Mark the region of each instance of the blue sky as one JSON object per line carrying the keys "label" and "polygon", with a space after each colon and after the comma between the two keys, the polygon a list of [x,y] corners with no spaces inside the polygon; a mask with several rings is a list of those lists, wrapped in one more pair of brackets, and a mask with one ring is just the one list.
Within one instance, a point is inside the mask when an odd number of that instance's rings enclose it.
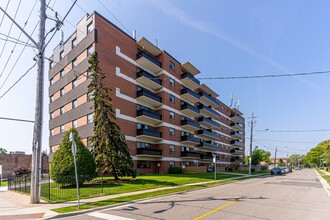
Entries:
{"label": "blue sky", "polygon": [[[143,0],[102,0],[103,4],[125,25],[125,29],[96,1],[78,0],[78,4],[89,12],[97,11],[124,30],[127,28],[130,32],[136,29],[138,38],[144,36],[153,42],[157,39],[160,48],[167,51],[181,62],[189,61],[201,70],[199,77],[238,76],[261,75],[320,71],[330,70],[330,36],[329,25],[330,15],[328,10],[330,2],[324,1],[313,2],[309,1],[242,1],[198,0],[163,1]],[[217,92],[223,102],[229,104],[231,92],[240,100],[240,108],[247,120],[253,111],[257,116],[256,131],[268,128],[272,131],[278,130],[325,129],[329,128],[330,120],[327,114],[330,108],[329,89],[330,74],[319,75],[276,78],[233,80],[202,80]],[[279,149],[279,156],[295,153],[305,153],[319,142],[330,137],[330,132],[309,132],[293,133],[261,132],[255,135],[255,145],[273,153],[276,145]],[[10,117],[34,120],[36,67],[4,97],[0,101],[0,117]],[[9,150],[21,150],[31,152],[33,124],[0,120],[1,146]],[[0,91],[0,95],[26,71],[33,63],[34,50],[26,48],[10,76]],[[45,87],[43,143],[44,149],[48,149],[48,75],[46,75]],[[19,24],[23,25],[35,1],[22,1],[16,20]],[[50,6],[61,15],[65,14],[72,2],[61,0],[51,0]],[[1,86],[23,47],[17,45],[0,80]],[[84,15],[84,11],[75,5],[67,20],[75,25]],[[13,48],[14,44],[8,42],[0,59],[0,70],[2,71]],[[26,30],[31,33],[38,19],[38,2],[26,26]],[[0,33],[8,34],[11,23],[6,17],[0,27]],[[45,51],[48,58],[60,37],[56,35]],[[13,16],[20,0],[10,1],[7,12]],[[75,30],[68,22],[63,28],[66,38]],[[19,30],[13,26],[10,36],[18,38]],[[47,31],[55,24],[51,20],[47,20]],[[0,4],[2,8],[6,8],[7,0],[2,0]],[[0,40],[1,51],[5,41]],[[249,137],[248,125],[245,137]],[[54,16],[52,12],[48,9],[47,14]],[[21,40],[26,41],[26,37],[22,35]],[[37,30],[33,36],[37,40]],[[248,147],[249,139],[246,140]]]}

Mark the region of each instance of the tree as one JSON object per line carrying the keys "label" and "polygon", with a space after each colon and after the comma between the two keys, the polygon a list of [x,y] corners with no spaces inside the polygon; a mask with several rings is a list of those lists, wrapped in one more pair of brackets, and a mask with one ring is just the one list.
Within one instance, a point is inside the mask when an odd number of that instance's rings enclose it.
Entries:
{"label": "tree", "polygon": [[327,140],[320,143],[324,146],[323,160],[326,165],[326,166],[330,165],[330,140]]}
{"label": "tree", "polygon": [[270,161],[270,154],[271,156],[270,152],[266,151],[265,151],[262,149],[255,149],[252,154],[252,165],[256,165],[263,161],[269,163]]}
{"label": "tree", "polygon": [[116,180],[118,180],[119,176],[130,175],[133,167],[133,162],[129,152],[129,148],[125,142],[125,136],[121,134],[120,127],[114,122],[116,119],[112,106],[112,100],[109,95],[109,90],[103,83],[105,76],[99,67],[99,63],[96,55],[94,52],[90,57],[89,62],[90,66],[88,70],[92,79],[88,87],[88,92],[93,94],[90,100],[94,101],[94,134],[91,138],[91,143],[93,147],[92,153],[96,156],[95,161],[96,159],[97,168],[103,172],[112,172]]}
{"label": "tree", "polygon": [[288,159],[288,164],[295,166],[302,165],[302,164],[307,165],[306,161],[305,160],[305,155],[296,154],[292,154]]}
{"label": "tree", "polygon": [[73,132],[76,145],[76,154],[77,172],[79,176],[79,185],[86,181],[89,181],[95,177],[96,171],[96,165],[95,161],[93,157],[89,151],[82,142],[76,129],[72,128],[66,132],[62,140],[62,142],[58,150],[54,153],[51,164],[51,177],[55,182],[63,184],[75,184],[75,178],[74,159],[71,148],[72,144],[69,138],[70,133]]}
{"label": "tree", "polygon": [[305,158],[306,162],[307,163],[313,166],[316,166],[320,167],[322,163],[323,157],[328,155],[328,153],[326,151],[327,147],[330,143],[329,140],[325,140],[327,141],[323,141],[313,148],[308,152]]}
{"label": "tree", "polygon": [[14,174],[15,176],[19,176],[26,175],[31,173],[30,169],[27,167],[22,166],[18,166],[15,170],[14,168]]}
{"label": "tree", "polygon": [[0,154],[7,154],[7,150],[3,148],[0,147]]}

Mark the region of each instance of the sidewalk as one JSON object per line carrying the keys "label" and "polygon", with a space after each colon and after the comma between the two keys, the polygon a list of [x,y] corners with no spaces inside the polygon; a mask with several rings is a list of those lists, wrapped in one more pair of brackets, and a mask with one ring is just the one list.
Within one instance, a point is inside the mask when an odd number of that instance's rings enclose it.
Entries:
{"label": "sidewalk", "polygon": [[[47,218],[55,216],[59,214],[50,210],[52,209],[66,207],[76,205],[78,201],[71,201],[62,203],[50,204],[44,201],[39,204],[29,204],[29,196],[23,194],[10,191],[0,191],[0,220],[15,219],[26,219]],[[243,175],[236,177],[225,179],[202,182],[187,184],[176,186],[165,187],[139,191],[120,194],[91,198],[80,200],[81,204],[85,204],[89,203],[116,198],[124,196],[140,194],[150,192],[181,187],[186,186],[196,185],[215,182],[225,180],[230,180],[241,179],[249,176],[250,175]],[[263,174],[256,175],[251,175],[256,177]]]}

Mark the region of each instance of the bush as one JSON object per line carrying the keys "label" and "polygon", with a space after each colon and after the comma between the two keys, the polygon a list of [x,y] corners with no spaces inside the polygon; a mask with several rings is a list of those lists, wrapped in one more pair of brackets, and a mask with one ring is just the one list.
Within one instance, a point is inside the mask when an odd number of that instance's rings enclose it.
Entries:
{"label": "bush", "polygon": [[229,170],[227,171],[233,171],[233,168],[231,167],[227,169]]}
{"label": "bush", "polygon": [[251,172],[255,172],[255,168],[251,168]]}
{"label": "bush", "polygon": [[26,167],[19,166],[15,169],[14,170],[14,176],[19,176],[26,175],[31,173],[30,169]]}
{"label": "bush", "polygon": [[177,167],[173,166],[175,167],[170,167],[169,169],[169,173],[172,174],[181,174],[182,172],[182,168],[181,167]]}
{"label": "bush", "polygon": [[137,170],[132,170],[132,178],[136,178],[137,174],[138,176]]}
{"label": "bush", "polygon": [[71,143],[69,139],[70,132],[73,132],[77,150],[76,155],[77,170],[79,177],[79,184],[80,186],[83,182],[92,180],[96,175],[96,165],[95,161],[93,157],[89,151],[84,145],[81,141],[78,133],[75,129],[71,129],[66,132],[63,138],[59,149],[54,153],[51,164],[51,168],[50,173],[52,180],[63,185],[75,185],[75,178],[74,159],[71,148]]}

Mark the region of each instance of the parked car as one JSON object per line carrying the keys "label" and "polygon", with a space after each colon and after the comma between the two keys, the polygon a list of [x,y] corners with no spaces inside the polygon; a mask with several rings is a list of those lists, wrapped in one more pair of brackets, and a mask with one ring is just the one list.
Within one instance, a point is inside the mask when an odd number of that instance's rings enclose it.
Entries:
{"label": "parked car", "polygon": [[296,166],[295,169],[297,170],[301,170],[300,166]]}
{"label": "parked car", "polygon": [[288,167],[283,167],[283,168],[285,172],[285,173],[289,173],[293,171]]}
{"label": "parked car", "polygon": [[274,167],[273,169],[272,167],[271,174],[272,175],[282,175],[282,169],[279,167]]}

